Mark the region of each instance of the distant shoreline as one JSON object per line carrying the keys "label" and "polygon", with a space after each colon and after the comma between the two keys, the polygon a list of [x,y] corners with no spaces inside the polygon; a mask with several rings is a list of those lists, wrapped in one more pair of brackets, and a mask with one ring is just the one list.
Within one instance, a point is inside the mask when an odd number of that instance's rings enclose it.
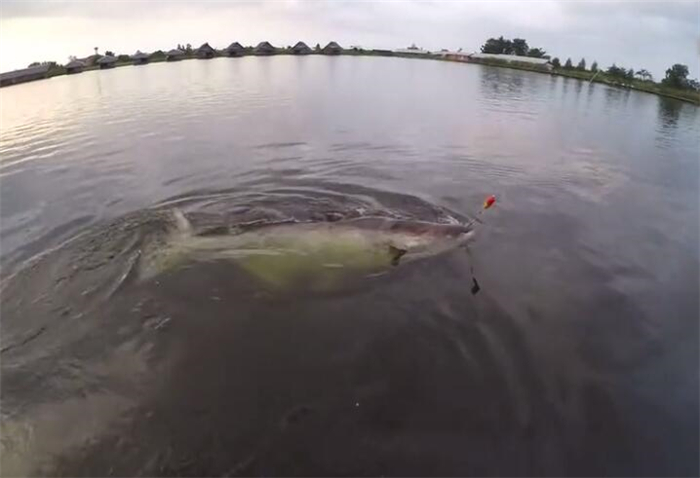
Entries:
{"label": "distant shoreline", "polygon": [[[429,53],[419,54],[402,53],[389,50],[346,50],[338,54],[331,54],[320,52],[314,52],[303,55],[298,55],[290,51],[283,50],[266,56],[309,56],[313,55],[336,56],[363,56],[392,57],[412,59],[424,59],[490,66],[528,71],[598,83],[623,89],[639,91],[682,101],[700,106],[700,96],[697,92],[672,89],[656,83],[636,79],[623,82],[619,79],[610,77],[602,71],[596,72],[562,68],[546,69],[539,66],[525,63],[516,63],[498,59],[478,60],[473,59],[467,60],[448,58],[441,54]],[[43,77],[15,83],[18,84],[77,73],[68,73],[64,66],[55,66]],[[109,68],[128,66],[146,66],[151,63],[169,62],[164,58],[152,58],[145,64],[137,64],[132,60],[124,61],[119,59]],[[243,54],[229,57],[223,53],[213,58],[230,58],[234,59],[249,56],[262,56],[245,50]],[[193,55],[188,55],[176,61],[195,60],[205,61],[211,58],[199,58]],[[81,71],[101,70],[99,65],[84,66]],[[14,86],[10,84],[1,87]]]}
{"label": "distant shoreline", "polygon": [[[472,63],[534,72],[548,74],[554,76],[560,76],[585,81],[603,84],[613,87],[629,90],[639,91],[653,94],[660,96],[678,100],[700,106],[700,94],[696,92],[669,88],[653,82],[649,82],[635,79],[626,83],[616,78],[612,78],[603,72],[580,71],[575,69],[557,68],[548,71],[525,64],[515,64],[495,60],[497,61],[472,61],[466,63]],[[455,60],[445,60],[448,61],[457,61]]]}

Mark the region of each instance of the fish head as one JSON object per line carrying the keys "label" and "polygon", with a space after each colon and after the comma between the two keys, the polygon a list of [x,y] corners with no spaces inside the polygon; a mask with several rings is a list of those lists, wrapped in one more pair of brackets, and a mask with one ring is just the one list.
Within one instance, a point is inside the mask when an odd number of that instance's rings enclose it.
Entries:
{"label": "fish head", "polygon": [[465,240],[470,237],[473,231],[470,227],[460,224],[440,224],[421,221],[405,221],[395,221],[391,223],[390,228],[392,232],[402,233],[426,240],[436,240],[441,239],[458,240]]}
{"label": "fish head", "polygon": [[403,251],[407,258],[431,255],[466,244],[473,237],[473,229],[460,224],[439,224],[416,221],[395,221],[389,226],[392,247]]}

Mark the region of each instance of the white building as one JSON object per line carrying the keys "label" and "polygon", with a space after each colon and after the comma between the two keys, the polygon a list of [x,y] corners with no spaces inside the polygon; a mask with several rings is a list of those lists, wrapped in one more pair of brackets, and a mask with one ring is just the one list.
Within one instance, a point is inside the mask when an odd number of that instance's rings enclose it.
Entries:
{"label": "white building", "polygon": [[394,53],[402,54],[419,55],[427,55],[431,53],[431,52],[418,47],[414,44],[410,45],[412,46],[406,48],[393,50]]}
{"label": "white building", "polygon": [[535,65],[545,66],[550,65],[549,59],[523,56],[500,54],[474,53],[467,55],[469,59],[476,60],[487,60],[491,59],[509,62],[529,63]]}
{"label": "white building", "polygon": [[438,53],[442,58],[454,61],[459,61],[466,62],[470,61],[470,53],[465,52],[460,49],[456,51],[441,51]]}

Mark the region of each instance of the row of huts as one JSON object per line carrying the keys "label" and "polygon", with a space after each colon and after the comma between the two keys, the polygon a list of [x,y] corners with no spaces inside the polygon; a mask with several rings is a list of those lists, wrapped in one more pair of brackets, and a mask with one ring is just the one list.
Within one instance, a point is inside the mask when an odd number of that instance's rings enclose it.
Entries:
{"label": "row of huts", "polygon": [[[287,52],[287,50],[276,47],[264,40],[251,50],[254,55],[272,55],[279,53]],[[194,50],[194,56],[200,58],[213,58],[217,54],[216,50],[206,43]],[[249,51],[238,42],[234,42],[222,51],[227,56],[241,56],[245,54]],[[309,47],[306,43],[300,41],[288,50],[293,54],[301,55],[314,53],[313,49]],[[343,48],[335,41],[331,41],[324,47],[320,49],[320,53],[327,54],[339,54],[343,52]],[[170,51],[166,55],[168,59],[179,59],[185,57],[185,52],[182,50],[175,49]]]}
{"label": "row of huts", "polygon": [[[234,42],[220,52],[225,56],[234,57],[248,54],[261,55],[271,55],[288,52],[297,55],[311,54],[315,51],[302,41],[297,42],[290,50],[275,47],[267,41],[263,41],[253,48],[245,48],[238,42]],[[95,64],[102,69],[111,68],[120,60],[113,56],[102,56],[93,60],[89,57],[81,60],[75,59],[64,66],[68,74],[81,72],[85,67]],[[178,49],[172,49],[164,54],[166,61],[176,61],[184,59],[190,56],[201,59],[209,59],[219,55],[217,50],[205,43],[198,48],[193,50],[189,56],[186,50]],[[343,48],[337,43],[332,41],[320,49],[319,53],[331,55],[343,53]],[[128,59],[135,64],[145,64],[150,61],[151,55],[138,51]]]}
{"label": "row of huts", "polygon": [[35,65],[24,69],[7,72],[0,74],[0,87],[31,81],[47,78],[51,69],[51,65],[47,63],[43,64]]}

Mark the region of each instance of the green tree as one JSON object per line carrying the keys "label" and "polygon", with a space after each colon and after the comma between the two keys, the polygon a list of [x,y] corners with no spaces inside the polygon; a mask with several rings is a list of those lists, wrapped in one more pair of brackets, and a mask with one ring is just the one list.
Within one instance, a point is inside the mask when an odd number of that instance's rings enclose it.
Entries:
{"label": "green tree", "polygon": [[645,69],[641,69],[636,72],[635,73],[635,77],[636,76],[643,81],[648,81],[652,80],[652,75]]}
{"label": "green tree", "polygon": [[491,54],[492,53],[500,53],[500,49],[496,39],[490,38],[480,47],[480,51],[483,53]]}
{"label": "green tree", "polygon": [[315,51],[320,51],[321,49],[321,47],[319,43],[317,43],[315,47],[314,46]]}
{"label": "green tree", "polygon": [[634,79],[634,70],[631,68],[626,71],[625,76],[626,79],[630,80]]}
{"label": "green tree", "polygon": [[502,36],[498,39],[494,38],[489,38],[481,47],[481,52],[489,54],[499,54],[503,53],[503,47],[504,39]]}
{"label": "green tree", "polygon": [[565,63],[564,66],[565,69],[572,69],[572,67],[573,67],[571,58],[568,58]]}
{"label": "green tree", "polygon": [[556,68],[560,68],[561,66],[561,65],[560,61],[558,57],[554,57],[551,61],[551,64]]}
{"label": "green tree", "polygon": [[585,71],[586,69],[586,63],[585,58],[582,58],[578,64],[576,68],[578,69],[576,70]]}
{"label": "green tree", "polygon": [[671,68],[667,69],[665,73],[665,78],[660,82],[665,85],[676,88],[688,88],[688,82],[687,78],[689,73],[688,66],[681,64],[674,64]]}
{"label": "green tree", "polygon": [[131,60],[130,56],[125,54],[120,54],[122,55],[118,55],[118,60],[122,62],[127,62]]}
{"label": "green tree", "polygon": [[481,53],[496,54],[514,54],[513,42],[511,40],[505,39],[502,35],[498,38],[489,38],[481,48]]}
{"label": "green tree", "polygon": [[594,61],[591,66],[590,69],[590,71],[595,73],[596,72],[598,71],[598,65],[596,61]]}
{"label": "green tree", "polygon": [[57,63],[54,61],[43,61],[39,62],[35,61],[28,65],[28,67],[44,66],[47,65],[51,68],[57,67]]}
{"label": "green tree", "polygon": [[166,55],[162,50],[157,50],[150,55],[150,58],[154,60],[158,59],[165,59]]}
{"label": "green tree", "polygon": [[547,57],[546,52],[545,50],[541,48],[536,47],[534,48],[530,48],[528,51],[527,56],[530,57],[539,58],[543,58]]}
{"label": "green tree", "polygon": [[105,54],[107,56],[113,57],[115,56],[113,52],[111,51],[106,51]]}
{"label": "green tree", "polygon": [[508,54],[511,55],[515,53],[512,41],[507,39],[504,44],[503,51],[504,54]]}
{"label": "green tree", "polygon": [[618,67],[613,63],[606,71],[607,74],[614,77],[624,77],[626,71],[624,68]]}
{"label": "green tree", "polygon": [[529,48],[527,43],[525,39],[516,38],[511,41],[512,54],[519,56],[526,56],[528,52]]}

